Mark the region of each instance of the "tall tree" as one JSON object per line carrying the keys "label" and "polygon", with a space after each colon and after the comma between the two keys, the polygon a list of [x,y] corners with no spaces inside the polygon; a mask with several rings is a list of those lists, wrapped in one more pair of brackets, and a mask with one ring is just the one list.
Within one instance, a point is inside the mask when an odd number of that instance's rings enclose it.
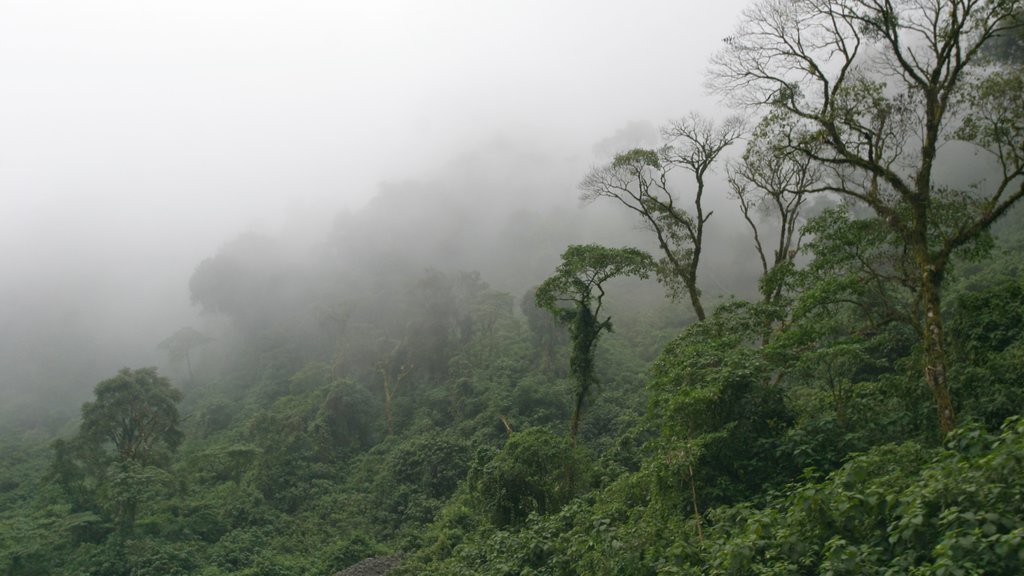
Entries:
{"label": "tall tree", "polygon": [[789,149],[787,145],[794,129],[793,119],[784,114],[770,112],[756,127],[741,159],[728,165],[728,180],[733,193],[739,201],[742,215],[752,231],[756,250],[762,269],[761,291],[765,304],[775,303],[783,293],[785,279],[778,277],[792,265],[799,250],[802,238],[802,211],[810,194],[821,186],[822,171],[814,161]]}
{"label": "tall tree", "polygon": [[54,459],[49,473],[62,488],[73,506],[80,511],[90,510],[108,517],[120,532],[128,533],[133,529],[140,505],[155,498],[173,484],[171,474],[163,468],[168,468],[171,454],[183,440],[177,407],[183,395],[153,368],[133,370],[124,368],[114,377],[99,383],[95,389],[95,400],[82,405],[82,418],[78,435],[69,441],[59,440],[54,443]]}
{"label": "tall tree", "polygon": [[184,436],[178,427],[179,419],[177,404],[182,400],[182,393],[171,385],[166,378],[158,375],[155,368],[145,368],[134,370],[124,368],[114,377],[99,383],[95,389],[96,400],[83,404],[80,437],[97,447],[108,445],[113,447],[116,459],[123,461],[134,461],[144,466],[160,462],[167,453],[176,449]]}
{"label": "tall tree", "polygon": [[[663,256],[657,267],[658,280],[666,285],[674,298],[687,295],[699,321],[706,317],[698,284],[698,270],[703,249],[704,227],[713,214],[707,210],[704,201],[707,174],[722,152],[742,135],[744,124],[740,117],[732,117],[719,124],[696,113],[670,124],[662,133],[668,144],[657,150],[635,149],[616,155],[610,164],[593,169],[580,184],[583,200],[589,202],[603,197],[615,200],[639,215],[644,223],[655,233]],[[695,183],[692,212],[682,206],[679,193],[673,190],[669,180],[669,172],[676,167],[691,172]]]}
{"label": "tall tree", "polygon": [[405,338],[397,343],[382,337],[380,345],[383,351],[377,365],[378,374],[380,375],[384,397],[385,420],[388,436],[392,435],[394,431],[394,414],[393,410],[395,396],[404,381],[408,378],[414,367],[408,360],[407,342]]}
{"label": "tall tree", "polygon": [[584,404],[597,380],[595,370],[595,351],[601,334],[612,330],[611,317],[601,316],[606,282],[619,276],[636,276],[647,278],[655,264],[649,254],[634,248],[610,248],[591,244],[569,246],[562,256],[562,261],[555,273],[537,288],[535,295],[537,305],[550,311],[561,322],[569,326],[572,345],[570,356],[570,373],[574,380],[574,406],[570,428],[572,440],[576,442]]}
{"label": "tall tree", "polygon": [[[1024,104],[1019,96],[1020,69],[988,60],[984,47],[1016,27],[1021,0],[959,0],[900,2],[873,0],[761,0],[745,11],[739,27],[712,61],[710,86],[737,105],[781,110],[801,120],[804,132],[787,146],[827,168],[826,188],[868,205],[892,228],[914,257],[922,312],[923,372],[936,407],[941,432],[953,430],[955,420],[947,373],[941,307],[942,282],[953,254],[975,241],[1024,194]],[[973,189],[940,180],[937,169],[941,144],[957,139],[993,154],[997,168],[986,183]]]}
{"label": "tall tree", "polygon": [[158,345],[159,349],[166,350],[171,361],[176,362],[185,361],[189,378],[189,383],[194,385],[194,377],[190,351],[201,347],[213,341],[210,337],[191,327],[182,327],[172,335],[165,339]]}

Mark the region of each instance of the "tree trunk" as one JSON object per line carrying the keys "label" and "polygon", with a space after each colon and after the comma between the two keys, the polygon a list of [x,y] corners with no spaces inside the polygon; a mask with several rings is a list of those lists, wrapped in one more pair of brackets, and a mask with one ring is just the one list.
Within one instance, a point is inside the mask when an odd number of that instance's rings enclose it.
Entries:
{"label": "tree trunk", "polygon": [[705,310],[700,300],[699,290],[698,289],[695,282],[691,282],[687,281],[687,290],[690,296],[691,304],[697,317],[698,321],[702,322],[705,320],[706,316]]}
{"label": "tree trunk", "polygon": [[583,394],[577,394],[573,412],[571,416],[570,429],[571,442],[573,449],[577,447],[580,422],[582,417],[583,405],[585,398]]}
{"label": "tree trunk", "polygon": [[186,349],[185,354],[187,366],[189,377],[189,384],[194,386],[194,379],[192,365],[190,359],[190,354],[188,349]]}
{"label": "tree trunk", "polygon": [[699,507],[692,464],[687,463],[694,515],[697,529],[699,542],[703,546],[705,542],[702,523],[702,518]]}
{"label": "tree trunk", "polygon": [[944,336],[941,315],[941,298],[940,294],[941,272],[936,272],[933,265],[925,268],[923,276],[922,295],[924,310],[924,369],[926,382],[932,394],[937,411],[939,427],[943,435],[950,433],[955,427],[955,416],[948,384],[943,340]]}
{"label": "tree trunk", "polygon": [[387,379],[385,379],[384,386],[385,412],[386,427],[387,431],[387,436],[392,436],[393,432],[392,405],[392,394],[391,387]]}

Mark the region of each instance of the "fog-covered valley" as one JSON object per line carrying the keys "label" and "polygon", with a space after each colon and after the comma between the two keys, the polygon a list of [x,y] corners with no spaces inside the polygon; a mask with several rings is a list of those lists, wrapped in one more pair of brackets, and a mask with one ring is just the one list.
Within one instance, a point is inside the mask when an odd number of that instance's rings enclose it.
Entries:
{"label": "fog-covered valley", "polygon": [[[188,278],[199,263],[242,234],[261,234],[308,248],[334,234],[352,234],[384,251],[403,250],[413,267],[435,267],[441,257],[465,269],[483,269],[488,261],[521,264],[535,276],[521,279],[518,266],[495,266],[493,281],[515,292],[536,281],[566,244],[586,238],[583,228],[602,229],[594,212],[580,215],[575,185],[594,159],[657,137],[656,126],[670,116],[711,101],[686,80],[698,74],[713,42],[726,33],[738,2],[684,34],[669,24],[684,8],[653,3],[629,8],[612,4],[550,7],[528,4],[483,8],[452,2],[427,8],[393,2],[365,8],[313,3],[289,9],[274,2],[210,6],[201,3],[147,4],[128,9],[112,1],[45,5],[17,2],[5,6],[0,66],[7,84],[0,107],[2,124],[0,182],[4,203],[0,225],[6,270],[0,281],[4,318],[0,389],[6,397],[31,390],[58,392],[75,410],[99,377],[125,365],[157,365],[164,360],[155,345],[178,327],[199,322],[188,292]],[[486,255],[501,232],[525,234],[538,221],[558,221],[565,233],[541,254]],[[703,54],[681,58],[674,73],[665,73],[660,58],[704,44]],[[625,26],[627,14],[663,14],[640,27]],[[637,52],[653,55],[645,64],[632,61]],[[521,210],[523,222],[510,221]]]}
{"label": "fog-covered valley", "polygon": [[1016,488],[1024,460],[1024,148],[1020,3],[729,0],[701,7],[676,2],[318,2],[0,1],[0,572],[7,574],[175,575],[634,574],[1020,574],[1024,512]]}

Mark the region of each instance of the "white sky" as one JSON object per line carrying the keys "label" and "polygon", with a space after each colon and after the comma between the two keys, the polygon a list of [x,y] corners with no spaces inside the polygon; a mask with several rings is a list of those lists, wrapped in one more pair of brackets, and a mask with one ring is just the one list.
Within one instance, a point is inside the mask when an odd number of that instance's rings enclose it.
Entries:
{"label": "white sky", "polygon": [[702,96],[703,71],[709,56],[732,29],[744,1],[630,0],[332,0],[0,0],[0,262],[0,291],[50,289],[53,284],[97,290],[157,291],[187,307],[187,274],[222,243],[251,226],[277,228],[293,213],[315,213],[325,218],[341,207],[356,207],[371,197],[380,181],[414,178],[497,134],[536,142],[546,150],[567,155],[588,155],[591,145],[634,119],[660,123],[696,108],[711,110],[715,103]]}

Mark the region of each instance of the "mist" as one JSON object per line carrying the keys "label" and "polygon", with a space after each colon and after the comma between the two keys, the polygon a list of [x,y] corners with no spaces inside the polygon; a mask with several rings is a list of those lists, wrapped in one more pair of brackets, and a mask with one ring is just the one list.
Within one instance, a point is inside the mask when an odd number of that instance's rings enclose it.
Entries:
{"label": "mist", "polygon": [[[364,258],[400,256],[410,268],[479,269],[486,280],[515,295],[544,278],[567,243],[600,240],[619,244],[645,241],[633,222],[609,206],[580,207],[576,184],[590,166],[629,146],[650,143],[659,124],[692,110],[715,111],[717,104],[702,94],[700,78],[708,56],[730,30],[743,2],[731,0],[694,13],[689,5],[654,0],[627,5],[610,2],[380,2],[369,4],[321,2],[0,2],[0,200],[0,237],[4,266],[0,289],[0,392],[8,403],[59,391],[61,404],[75,408],[98,381],[122,367],[167,363],[157,344],[180,327],[207,321],[190,296],[189,279],[201,264],[243,235],[270,236],[297,255],[357,241]],[[513,254],[495,253],[503,242],[521,248]]]}

